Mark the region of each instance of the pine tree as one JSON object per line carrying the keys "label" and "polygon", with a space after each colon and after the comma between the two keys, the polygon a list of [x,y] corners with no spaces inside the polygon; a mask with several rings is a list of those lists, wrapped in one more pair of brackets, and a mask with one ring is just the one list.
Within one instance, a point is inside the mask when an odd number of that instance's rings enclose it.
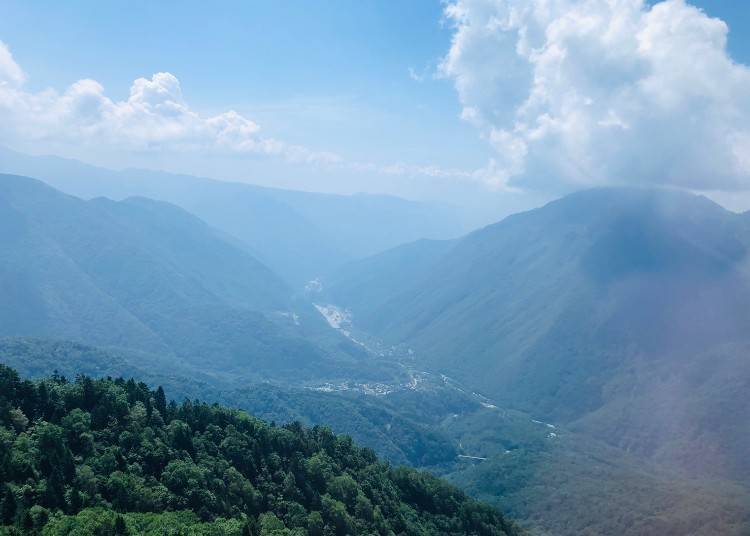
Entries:
{"label": "pine tree", "polygon": [[10,487],[6,485],[2,501],[2,506],[0,509],[0,517],[1,515],[3,525],[11,525],[14,521],[17,510],[17,505],[15,497]]}
{"label": "pine tree", "polygon": [[162,417],[166,422],[167,418],[167,403],[165,393],[161,385],[156,389],[155,398],[155,407],[160,413]]}
{"label": "pine tree", "polygon": [[26,511],[23,517],[22,526],[23,530],[29,533],[34,530],[34,523],[30,513]]}
{"label": "pine tree", "polygon": [[69,504],[69,513],[74,514],[78,513],[81,509],[83,505],[83,500],[80,492],[77,488],[73,488],[70,493]]}
{"label": "pine tree", "polygon": [[114,528],[114,533],[119,536],[124,536],[129,534],[128,530],[123,517],[121,515],[117,515],[115,519]]}

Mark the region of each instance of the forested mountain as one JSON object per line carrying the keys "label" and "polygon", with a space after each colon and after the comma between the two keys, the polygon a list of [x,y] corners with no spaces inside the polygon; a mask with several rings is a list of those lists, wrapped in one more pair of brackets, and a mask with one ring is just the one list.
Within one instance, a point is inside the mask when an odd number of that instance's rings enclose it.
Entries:
{"label": "forested mountain", "polygon": [[330,393],[267,383],[249,384],[246,377],[211,372],[209,368],[190,365],[174,357],[124,351],[106,350],[68,341],[21,338],[0,338],[0,363],[5,364],[34,380],[57,374],[72,378],[82,374],[94,377],[136,377],[150,386],[163,386],[178,400],[198,398],[245,410],[263,419],[283,423],[297,421],[310,425],[328,425],[338,433],[350,435],[361,445],[371,448],[391,463],[423,467],[454,461],[457,454],[455,444],[441,432],[425,425],[420,416],[411,416],[384,405],[375,397],[349,398]]}
{"label": "forested mountain", "polygon": [[1,531],[8,534],[136,534],[179,530],[190,534],[255,535],[453,534],[510,535],[519,533],[498,511],[472,500],[453,487],[428,474],[405,468],[395,469],[379,461],[371,451],[356,447],[348,436],[337,437],[325,428],[306,429],[298,424],[276,427],[237,411],[198,402],[168,403],[164,391],[132,380],[96,380],[80,375],[73,384],[61,377],[35,382],[20,379],[13,369],[0,365],[0,501]]}
{"label": "forested mountain", "polygon": [[[281,424],[300,421],[308,425],[329,425],[335,433],[345,433],[393,463],[426,468],[453,481],[476,496],[498,506],[538,534],[620,534],[624,535],[661,534],[721,534],[742,536],[750,526],[750,491],[726,482],[690,479],[560,426],[552,428],[524,413],[495,407],[442,382],[427,383],[378,396],[322,392],[263,384],[248,385],[200,372],[173,359],[115,353],[68,342],[25,339],[0,339],[0,361],[19,371],[24,376],[40,379],[54,375],[72,378],[81,373],[98,377],[141,377],[152,389],[161,384],[178,400],[199,399],[243,409],[258,417]],[[178,521],[164,518],[164,524]]]}
{"label": "forested mountain", "polygon": [[[695,472],[750,481],[750,467],[746,453],[750,451],[750,413],[746,394],[750,381],[750,266],[747,255],[750,233],[742,216],[727,211],[707,199],[679,192],[626,189],[603,189],[577,193],[536,210],[513,216],[445,246],[432,247],[440,254],[425,258],[425,243],[417,243],[356,264],[334,281],[327,298],[338,305],[351,307],[354,324],[391,342],[412,345],[420,365],[455,377],[505,405],[523,409],[548,422],[566,423],[624,448]],[[403,266],[411,267],[404,278],[386,279],[377,276]]]}
{"label": "forested mountain", "polygon": [[382,310],[387,310],[390,300],[397,296],[410,290],[428,275],[430,270],[448,250],[456,244],[459,240],[421,240],[402,245],[374,256],[349,263],[324,280],[326,289],[322,297],[344,304],[356,313],[358,323],[369,326],[366,315]]}
{"label": "forested mountain", "polygon": [[0,176],[0,218],[3,247],[0,251],[0,282],[4,298],[0,304],[0,335],[66,338],[88,343],[174,356],[223,373],[235,370],[254,377],[280,375],[286,378],[317,372],[346,370],[346,361],[356,362],[360,349],[335,340],[331,349],[324,350],[315,338],[331,331],[310,305],[294,305],[289,288],[280,278],[233,241],[181,209],[165,203],[136,198],[116,202],[101,198],[85,201],[61,193],[33,179],[4,175]]}
{"label": "forested mountain", "polygon": [[35,177],[64,192],[86,199],[104,196],[118,201],[135,195],[170,202],[183,208],[215,227],[241,240],[253,254],[295,286],[335,269],[347,261],[368,256],[400,244],[423,238],[451,238],[470,230],[458,211],[444,206],[413,202],[390,196],[361,194],[349,196],[293,191],[153,171],[132,169],[119,172],[87,165],[77,161],[53,157],[32,157],[0,147],[0,172]]}
{"label": "forested mountain", "polygon": [[[683,194],[637,190],[600,190],[580,193],[456,240],[420,240],[350,264],[322,282],[322,290],[299,295],[237,239],[173,205],[141,198],[84,200],[61,193],[33,179],[0,175],[0,283],[5,300],[0,305],[0,337],[0,360],[34,379],[52,374],[137,377],[152,388],[162,384],[176,397],[218,402],[281,423],[327,424],[393,463],[431,469],[511,514],[541,534],[616,533],[743,534],[750,525],[748,483],[748,365],[747,216],[729,213],[705,199]],[[195,514],[173,513],[162,517],[130,513],[121,519],[130,527],[185,526],[201,522]],[[57,527],[86,523],[115,523],[118,514],[88,509]],[[235,521],[208,521],[197,531],[245,530]],[[328,324],[306,299],[312,299],[332,326]]]}

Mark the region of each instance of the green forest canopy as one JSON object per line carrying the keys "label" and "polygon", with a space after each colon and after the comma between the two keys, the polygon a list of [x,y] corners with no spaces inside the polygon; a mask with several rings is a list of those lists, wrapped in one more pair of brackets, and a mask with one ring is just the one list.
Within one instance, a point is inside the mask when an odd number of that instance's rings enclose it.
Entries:
{"label": "green forest canopy", "polygon": [[279,428],[239,411],[195,401],[168,402],[162,387],[155,390],[133,380],[78,377],[73,383],[58,375],[39,381],[22,380],[12,368],[0,366],[0,534],[189,534],[244,535],[444,534],[516,535],[519,531],[495,509],[471,499],[451,485],[426,473],[381,462],[371,450],[357,447],[348,436],[337,436],[324,427],[305,428],[296,422]]}

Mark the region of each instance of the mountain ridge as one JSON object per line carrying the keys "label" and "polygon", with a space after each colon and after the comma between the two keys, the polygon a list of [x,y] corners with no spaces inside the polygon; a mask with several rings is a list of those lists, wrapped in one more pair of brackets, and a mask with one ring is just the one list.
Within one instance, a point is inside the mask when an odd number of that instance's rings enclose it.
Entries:
{"label": "mountain ridge", "polygon": [[118,200],[135,195],[166,201],[179,206],[244,243],[252,253],[298,289],[309,280],[334,270],[347,261],[366,256],[415,239],[457,236],[470,229],[456,209],[439,205],[422,203],[391,196],[365,194],[343,195],[296,191],[148,170],[133,169],[114,171],[87,165],[79,161],[50,156],[30,156],[0,147],[0,171],[35,177],[45,181],[56,188],[83,198],[103,196]]}
{"label": "mountain ridge", "polygon": [[6,320],[0,328],[0,335],[68,338],[95,345],[117,347],[178,356],[214,367],[234,368],[260,376],[269,373],[304,375],[341,368],[358,361],[360,350],[341,341],[312,307],[294,299],[291,289],[267,267],[199,219],[180,208],[160,202],[134,198],[118,202],[102,198],[85,201],[57,191],[37,180],[0,174],[0,214],[6,247],[0,253],[0,269],[7,299],[0,306],[0,317]]}
{"label": "mountain ridge", "polygon": [[[337,291],[335,279],[329,286],[331,301],[351,309],[354,324],[394,343],[412,346],[419,365],[450,375],[507,406],[530,412],[547,421],[573,423],[605,440],[692,468],[750,481],[750,468],[739,453],[750,448],[750,439],[719,413],[727,404],[750,427],[742,402],[718,389],[719,381],[703,389],[706,363],[713,361],[712,375],[730,376],[736,371],[745,383],[750,380],[742,355],[746,355],[750,322],[750,273],[748,259],[750,236],[740,216],[725,210],[708,199],[683,193],[640,189],[598,189],[575,194],[478,230],[457,241],[446,253],[421,267],[420,277],[411,278],[407,287],[375,279],[378,288],[367,288],[370,273],[355,274]],[[661,407],[676,404],[675,413],[629,409],[628,400],[636,393]],[[716,434],[699,440],[693,438],[712,411],[719,424]],[[708,454],[721,451],[724,440],[730,447],[728,466]],[[382,296],[372,309],[357,296],[377,293]],[[409,263],[408,246],[404,246],[397,263]],[[695,414],[699,395],[707,409]],[[420,245],[412,245],[418,266]],[[720,349],[734,345],[734,352]],[[658,396],[663,389],[670,397]]]}

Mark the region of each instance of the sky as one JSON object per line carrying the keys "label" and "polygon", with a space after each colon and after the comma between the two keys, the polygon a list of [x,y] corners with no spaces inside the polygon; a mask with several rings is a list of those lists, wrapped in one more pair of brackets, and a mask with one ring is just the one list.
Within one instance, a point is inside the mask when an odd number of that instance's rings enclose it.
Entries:
{"label": "sky", "polygon": [[658,185],[704,192],[734,209],[750,208],[750,13],[744,1],[538,0],[375,1],[173,2],[0,1],[0,144],[26,153],[63,155],[110,168],[146,167],[289,188],[344,193],[366,191],[447,202],[522,209],[578,188],[613,184]]}

